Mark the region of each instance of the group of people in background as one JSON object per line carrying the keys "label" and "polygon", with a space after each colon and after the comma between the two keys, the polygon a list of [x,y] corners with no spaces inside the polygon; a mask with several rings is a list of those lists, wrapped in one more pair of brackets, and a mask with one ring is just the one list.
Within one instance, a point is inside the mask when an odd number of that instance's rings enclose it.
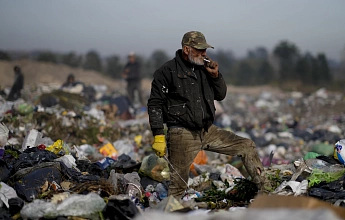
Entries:
{"label": "group of people in background", "polygon": [[[122,75],[123,79],[125,79],[126,83],[126,88],[128,99],[131,103],[138,102],[140,106],[145,106],[146,104],[143,98],[143,94],[141,88],[141,64],[137,61],[135,52],[131,52],[128,56],[128,61],[125,66],[123,70]],[[24,76],[19,66],[15,66],[14,69],[15,78],[12,86],[10,92],[6,98],[6,100],[11,101],[15,101],[21,97],[21,91],[24,86]],[[81,81],[76,81],[74,74],[70,73],[67,77],[66,81],[61,85],[60,89],[67,92],[78,93],[82,91],[85,87],[84,83],[80,82]]]}

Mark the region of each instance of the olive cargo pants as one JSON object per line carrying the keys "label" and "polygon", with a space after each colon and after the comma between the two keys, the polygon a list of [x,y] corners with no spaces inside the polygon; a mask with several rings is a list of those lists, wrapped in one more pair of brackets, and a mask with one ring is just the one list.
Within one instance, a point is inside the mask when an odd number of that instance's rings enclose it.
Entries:
{"label": "olive cargo pants", "polygon": [[[180,198],[182,197],[187,187],[190,167],[194,160],[200,150],[205,150],[228,155],[236,156],[240,156],[246,168],[254,183],[258,184],[259,189],[263,181],[263,177],[258,174],[258,168],[261,172],[265,171],[257,153],[255,144],[252,140],[245,138],[239,136],[230,131],[224,130],[212,124],[207,133],[204,131],[193,131],[180,127],[169,127],[167,135],[168,158],[174,169],[170,168],[171,173],[170,178],[171,179],[169,187],[168,194]],[[179,175],[183,178],[186,183],[182,181]]]}

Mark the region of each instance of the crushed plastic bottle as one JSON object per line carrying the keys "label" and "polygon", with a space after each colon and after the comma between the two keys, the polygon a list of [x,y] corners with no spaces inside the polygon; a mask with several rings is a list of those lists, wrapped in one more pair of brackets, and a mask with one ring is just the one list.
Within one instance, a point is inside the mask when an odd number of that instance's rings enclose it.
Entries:
{"label": "crushed plastic bottle", "polygon": [[153,192],[149,197],[149,202],[150,206],[158,204],[160,201],[158,197],[158,196],[157,192]]}
{"label": "crushed plastic bottle", "polygon": [[162,183],[158,183],[155,189],[155,190],[158,194],[158,195],[161,200],[167,197],[168,193],[166,188],[165,187]]}
{"label": "crushed plastic bottle", "polygon": [[103,170],[110,166],[115,162],[117,161],[109,157],[106,157],[96,162],[96,164],[100,166]]}
{"label": "crushed plastic bottle", "polygon": [[143,191],[142,187],[140,183],[140,178],[138,174],[139,173],[133,172],[132,173],[128,173],[124,175],[124,183],[125,181],[127,186],[126,193],[131,197],[143,198],[142,197]]}
{"label": "crushed plastic bottle", "polygon": [[334,158],[338,160],[341,164],[345,165],[345,139],[343,139],[339,141],[335,144],[334,153]]}

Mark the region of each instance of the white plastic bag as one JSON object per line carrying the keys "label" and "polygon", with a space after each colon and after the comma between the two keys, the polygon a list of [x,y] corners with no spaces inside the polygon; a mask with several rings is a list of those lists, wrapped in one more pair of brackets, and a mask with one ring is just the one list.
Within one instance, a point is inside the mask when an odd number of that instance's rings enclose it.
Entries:
{"label": "white plastic bag", "polygon": [[8,209],[9,207],[8,200],[12,198],[14,198],[18,197],[15,190],[14,189],[3,182],[0,182],[0,207],[2,207],[2,203],[4,203],[5,204]]}
{"label": "white plastic bag", "polygon": [[0,148],[6,145],[8,140],[9,135],[9,131],[6,125],[2,123],[0,123]]}
{"label": "white plastic bag", "polygon": [[69,155],[65,155],[54,160],[57,161],[61,161],[69,168],[73,168],[77,166],[76,164],[76,160],[75,159],[72,155],[68,154]]}
{"label": "white plastic bag", "polygon": [[76,194],[71,195],[60,203],[56,204],[52,202],[47,202],[43,200],[35,199],[33,202],[25,204],[20,213],[24,219],[36,219],[40,218],[45,217],[53,218],[59,216],[81,216],[86,218],[95,213],[102,211],[106,205],[106,204],[102,197],[95,193],[90,193],[86,195]]}
{"label": "white plastic bag", "polygon": [[26,136],[24,142],[23,142],[21,151],[25,151],[28,148],[32,148],[38,146],[40,144],[40,140],[42,139],[43,134],[39,132],[39,131],[35,129],[31,129],[27,135]]}

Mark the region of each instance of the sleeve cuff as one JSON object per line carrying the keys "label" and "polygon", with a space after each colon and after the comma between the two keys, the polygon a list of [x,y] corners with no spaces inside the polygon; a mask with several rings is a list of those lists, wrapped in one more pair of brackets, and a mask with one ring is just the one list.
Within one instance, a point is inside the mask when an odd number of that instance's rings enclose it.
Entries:
{"label": "sleeve cuff", "polygon": [[164,135],[164,130],[162,129],[152,129],[152,132],[153,136],[160,135]]}

